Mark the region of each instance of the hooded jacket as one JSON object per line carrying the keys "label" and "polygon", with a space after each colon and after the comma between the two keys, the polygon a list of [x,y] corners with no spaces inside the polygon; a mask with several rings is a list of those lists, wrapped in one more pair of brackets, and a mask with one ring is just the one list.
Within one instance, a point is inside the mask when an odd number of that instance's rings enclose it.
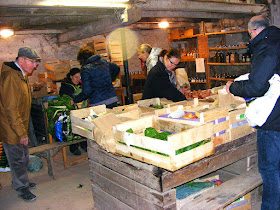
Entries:
{"label": "hooded jacket", "polygon": [[149,73],[150,70],[156,65],[158,60],[158,56],[162,49],[161,48],[157,48],[156,47],[152,48],[152,49],[146,62],[147,69],[147,73]]}
{"label": "hooded jacket", "polygon": [[[249,48],[253,54],[251,61],[251,72],[249,76],[249,80],[243,81],[234,82],[230,87],[230,92],[235,95],[245,98],[260,97],[264,95],[268,90],[270,86],[269,83],[270,78],[276,73],[280,75],[280,29],[273,26],[271,26],[266,28],[260,33],[252,40],[250,41]],[[266,122],[260,127],[265,130],[271,130],[280,132],[280,101],[279,97],[273,109]]]}
{"label": "hooded jacket", "polygon": [[89,58],[86,61],[83,65],[81,71],[82,88],[82,92],[73,99],[75,103],[77,103],[88,99],[91,106],[94,106],[103,104],[108,105],[117,102],[117,98],[115,89],[112,83],[116,78],[119,73],[120,69],[116,64],[109,62],[102,58],[98,55],[94,55]]}
{"label": "hooded jacket", "polygon": [[0,140],[8,144],[16,145],[20,144],[20,139],[28,137],[28,130],[30,117],[31,103],[31,95],[28,82],[29,81],[25,80],[20,69],[16,66],[14,62],[5,62],[2,66],[0,81]]}
{"label": "hooded jacket", "polygon": [[169,74],[166,72],[168,71],[163,63],[159,60],[149,73],[146,80],[142,97],[142,99],[149,99],[158,97],[161,98],[165,98],[171,100],[175,102],[186,100],[185,96],[178,90],[177,89],[174,84],[172,84],[169,78]]}

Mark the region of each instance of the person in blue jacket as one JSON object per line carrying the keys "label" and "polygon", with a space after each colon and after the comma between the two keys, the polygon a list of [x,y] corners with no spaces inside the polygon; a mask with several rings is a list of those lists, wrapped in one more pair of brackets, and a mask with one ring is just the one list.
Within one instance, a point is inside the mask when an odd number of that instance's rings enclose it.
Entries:
{"label": "person in blue jacket", "polygon": [[95,106],[105,104],[107,108],[112,108],[117,106],[117,98],[115,89],[112,83],[117,77],[119,75],[120,69],[115,63],[109,62],[103,58],[99,55],[94,55],[94,51],[90,46],[85,46],[79,50],[77,55],[77,59],[80,63],[82,67],[81,70],[82,92],[78,95],[73,98],[74,103],[78,103],[82,101],[88,99],[89,106]]}
{"label": "person in blue jacket", "polygon": [[[280,74],[280,29],[274,26],[270,26],[270,22],[268,18],[263,16],[253,16],[248,23],[248,30],[252,39],[249,44],[249,48],[253,54],[253,57],[251,61],[251,71],[249,76],[249,80],[234,82],[227,82],[226,86],[227,92],[231,93],[234,95],[246,98],[261,97],[267,92],[270,86],[269,81],[274,74]],[[259,171],[262,177],[263,181],[262,209],[271,210],[280,209],[280,100],[279,97],[272,111],[266,121],[261,127],[257,127],[258,163]]]}

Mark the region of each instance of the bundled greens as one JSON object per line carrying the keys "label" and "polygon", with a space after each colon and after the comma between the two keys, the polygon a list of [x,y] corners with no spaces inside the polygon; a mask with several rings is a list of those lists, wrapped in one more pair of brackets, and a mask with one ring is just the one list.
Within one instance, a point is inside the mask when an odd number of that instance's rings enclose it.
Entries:
{"label": "bundled greens", "polygon": [[53,101],[49,101],[48,103],[48,107],[44,110],[47,114],[48,120],[48,132],[54,137],[56,136],[55,131],[55,124],[58,119],[61,115],[66,115],[66,119],[64,125],[64,129],[68,131],[68,133],[65,140],[67,141],[71,141],[75,139],[80,139],[80,137],[78,136],[74,136],[71,131],[71,123],[69,115],[70,115],[70,111],[75,109],[75,106],[71,105],[72,98],[71,97],[67,95],[60,96],[58,96],[58,99]]}

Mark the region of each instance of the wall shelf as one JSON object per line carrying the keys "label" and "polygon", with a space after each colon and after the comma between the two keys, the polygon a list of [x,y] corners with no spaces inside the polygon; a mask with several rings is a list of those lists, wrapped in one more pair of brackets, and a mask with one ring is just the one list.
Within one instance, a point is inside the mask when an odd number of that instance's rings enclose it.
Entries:
{"label": "wall shelf", "polygon": [[243,49],[247,49],[247,46],[242,46],[240,47],[233,47],[219,48],[209,48],[209,50],[236,50]]}
{"label": "wall shelf", "polygon": [[215,65],[219,66],[218,65],[222,66],[226,65],[224,66],[238,65],[249,65],[252,63],[206,63],[209,65]]}
{"label": "wall shelf", "polygon": [[224,81],[234,81],[234,79],[222,78],[209,77],[209,80]]}

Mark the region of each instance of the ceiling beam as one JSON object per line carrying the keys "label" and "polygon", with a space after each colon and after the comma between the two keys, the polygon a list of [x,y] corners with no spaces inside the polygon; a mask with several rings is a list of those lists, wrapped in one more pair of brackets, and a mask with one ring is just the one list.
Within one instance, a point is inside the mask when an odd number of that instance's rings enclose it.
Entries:
{"label": "ceiling beam", "polygon": [[230,19],[240,17],[238,14],[227,13],[207,12],[187,11],[181,11],[171,10],[167,11],[149,10],[143,10],[142,13],[142,18],[150,18],[154,17],[154,18],[158,17],[165,18],[173,17],[178,18],[182,18],[201,19],[219,19],[228,18]]}
{"label": "ceiling beam", "polygon": [[241,3],[218,2],[198,0],[149,0],[144,2],[140,1],[139,1],[134,4],[144,10],[159,10],[166,11],[170,10],[177,11],[194,11],[211,12],[234,13],[239,13],[256,14],[260,12],[264,7],[265,5]]}
{"label": "ceiling beam", "polygon": [[134,7],[131,8],[126,10],[124,14],[125,14],[125,16],[124,20],[121,20],[120,14],[115,14],[107,18],[102,19],[85,25],[77,29],[58,35],[58,43],[64,43],[83,39],[97,35],[105,33],[110,32],[119,27],[122,27],[136,22],[140,20],[141,18],[141,9]]}

